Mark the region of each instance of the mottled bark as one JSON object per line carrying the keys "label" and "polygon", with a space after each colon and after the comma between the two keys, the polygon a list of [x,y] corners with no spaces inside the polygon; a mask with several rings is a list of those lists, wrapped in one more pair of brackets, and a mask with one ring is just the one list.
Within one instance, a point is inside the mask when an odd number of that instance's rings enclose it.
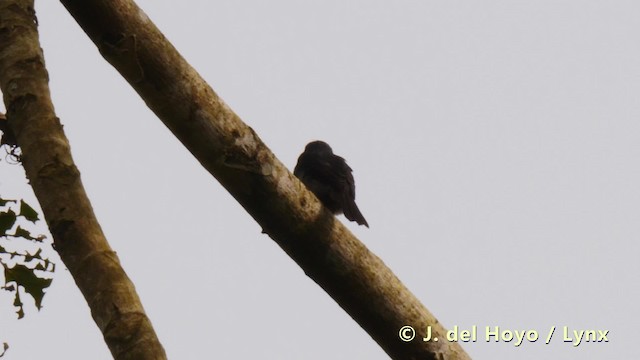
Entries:
{"label": "mottled bark", "polygon": [[80,174],[72,159],[69,145],[53,107],[48,86],[48,76],[38,38],[37,23],[32,0],[1,0],[0,5],[0,85],[7,110],[8,123],[22,151],[22,159],[25,171],[40,204],[54,240],[54,245],[89,305],[92,315],[115,359],[164,359],[166,355],[144,311],[133,284],[124,272],[116,255],[107,242],[93,211],[80,179]]}

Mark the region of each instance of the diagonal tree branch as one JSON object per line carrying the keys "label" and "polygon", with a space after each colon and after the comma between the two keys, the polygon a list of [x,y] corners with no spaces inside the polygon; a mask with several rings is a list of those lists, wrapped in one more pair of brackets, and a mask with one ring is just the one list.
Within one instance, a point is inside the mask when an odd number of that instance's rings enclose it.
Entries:
{"label": "diagonal tree branch", "polygon": [[154,112],[211,174],[222,184],[263,228],[304,270],[306,274],[316,282],[395,359],[470,359],[458,343],[440,342],[423,342],[421,336],[410,342],[401,342],[397,333],[403,325],[413,325],[422,335],[430,325],[433,336],[445,340],[446,330],[389,269],[322,206],[273,154],[253,131],[229,108],[165,38],[141,9],[132,0],[60,0],[95,44],[101,53],[125,78]]}
{"label": "diagonal tree branch", "polygon": [[40,204],[54,239],[54,245],[88,303],[93,317],[115,359],[165,359],[166,355],[141,304],[133,284],[124,272],[116,255],[107,242],[93,211],[80,179],[80,174],[72,159],[68,141],[55,114],[48,86],[48,76],[38,38],[36,18],[32,0],[1,0],[0,5],[0,85],[7,110],[8,124],[14,134],[21,149],[24,168]]}

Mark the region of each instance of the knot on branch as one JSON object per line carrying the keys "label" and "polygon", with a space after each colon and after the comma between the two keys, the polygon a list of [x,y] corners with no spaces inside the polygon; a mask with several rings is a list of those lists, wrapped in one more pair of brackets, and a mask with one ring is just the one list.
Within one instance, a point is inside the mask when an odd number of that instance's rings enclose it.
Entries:
{"label": "knot on branch", "polygon": [[103,56],[121,72],[125,78],[133,80],[135,82],[141,82],[144,78],[144,71],[139,61],[137,43],[137,39],[134,34],[112,33],[104,33],[98,44],[99,50]]}

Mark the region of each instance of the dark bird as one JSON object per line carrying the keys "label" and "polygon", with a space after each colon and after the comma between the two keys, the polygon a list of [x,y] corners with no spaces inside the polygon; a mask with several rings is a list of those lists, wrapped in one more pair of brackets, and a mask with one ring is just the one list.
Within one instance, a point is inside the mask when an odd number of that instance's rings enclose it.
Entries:
{"label": "dark bird", "polygon": [[306,145],[304,152],[299,157],[293,173],[312,191],[325,207],[335,214],[343,213],[348,220],[355,221],[360,225],[369,226],[355,202],[355,185],[352,170],[347,164],[344,158],[334,154],[330,146],[322,141],[313,141]]}

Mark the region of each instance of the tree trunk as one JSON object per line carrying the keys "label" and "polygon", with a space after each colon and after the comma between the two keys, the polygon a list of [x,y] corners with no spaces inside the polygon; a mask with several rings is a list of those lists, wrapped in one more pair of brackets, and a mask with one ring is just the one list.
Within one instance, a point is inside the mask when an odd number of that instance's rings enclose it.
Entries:
{"label": "tree trunk", "polygon": [[93,211],[80,179],[80,174],[72,159],[68,141],[64,134],[59,120],[55,115],[48,86],[48,76],[38,38],[36,18],[32,0],[1,0],[0,5],[0,85],[7,110],[8,124],[15,135],[22,152],[22,160],[26,173],[40,204],[54,240],[54,246],[84,296],[112,354],[117,359],[165,359],[166,355],[145,313],[134,286],[123,270],[116,255],[107,242]]}

